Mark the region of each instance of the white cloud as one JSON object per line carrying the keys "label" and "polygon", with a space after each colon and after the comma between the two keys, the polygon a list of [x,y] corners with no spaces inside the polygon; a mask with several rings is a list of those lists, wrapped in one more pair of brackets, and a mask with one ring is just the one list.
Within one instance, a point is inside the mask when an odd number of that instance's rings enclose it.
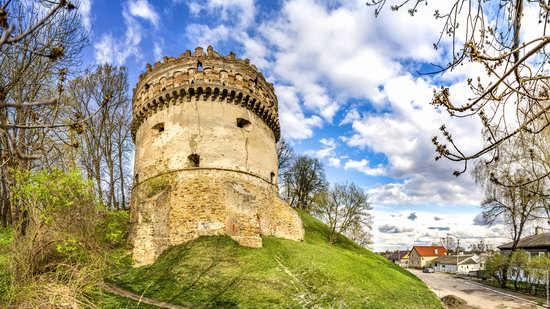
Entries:
{"label": "white cloud", "polygon": [[[202,7],[200,3],[195,1],[188,1],[188,6],[190,13],[194,16],[198,16],[203,8]],[[178,2],[179,4],[179,1]]]}
{"label": "white cloud", "polygon": [[[371,194],[380,204],[418,204],[425,203],[456,204],[480,204],[480,195],[469,173],[458,177],[452,176],[452,171],[463,167],[446,160],[435,161],[435,149],[431,142],[431,137],[440,134],[438,127],[445,123],[454,135],[455,142],[468,152],[479,146],[481,139],[481,128],[476,119],[452,119],[445,113],[440,113],[426,103],[430,101],[433,87],[428,81],[405,75],[390,79],[385,85],[383,94],[393,113],[386,114],[366,113],[360,118],[355,117],[351,122],[354,133],[342,139],[350,146],[382,153],[387,157],[388,163],[386,175],[403,181],[378,186],[371,189]],[[461,84],[452,87],[460,88]]]}
{"label": "white cloud", "polygon": [[218,12],[221,17],[222,21],[238,20],[237,28],[241,29],[246,28],[254,22],[254,18],[256,10],[255,5],[253,0],[209,0],[202,2],[206,10],[211,13]]}
{"label": "white cloud", "polygon": [[131,16],[138,17],[142,18],[150,22],[157,28],[159,24],[159,16],[155,10],[147,0],[132,0],[128,2],[128,10]]}
{"label": "white cloud", "polygon": [[333,158],[329,158],[328,161],[330,166],[338,168],[341,167],[341,160],[338,158],[331,157]]}
{"label": "white cloud", "polygon": [[334,150],[336,149],[337,145],[336,140],[332,139],[323,138],[318,141],[325,147],[315,152],[315,156],[319,158],[319,159],[323,159],[329,157],[333,157],[334,155]]}
{"label": "white cloud", "polygon": [[395,225],[386,224],[378,227],[378,231],[382,233],[387,233],[391,234],[404,233],[414,232],[414,228],[407,228],[395,226]]}
{"label": "white cloud", "polygon": [[154,56],[156,60],[160,60],[164,55],[164,54],[162,50],[161,43],[160,44],[157,40],[155,43],[154,41],[154,49],[153,47]]}
{"label": "white cloud", "polygon": [[302,110],[296,93],[296,89],[291,86],[275,85],[275,89],[279,102],[279,111],[282,133],[286,138],[297,140],[313,137],[313,129],[322,126],[322,119],[317,116],[306,117]]}
{"label": "white cloud", "polygon": [[213,45],[228,38],[232,30],[224,25],[217,26],[212,28],[206,25],[198,24],[192,24],[186,27],[186,35],[192,42],[191,44],[195,46],[204,46]]}
{"label": "white cloud", "polygon": [[92,30],[91,17],[92,0],[81,0],[78,7],[78,11],[81,17],[81,21],[83,26],[86,31],[86,32],[90,32]]}
{"label": "white cloud", "polygon": [[361,115],[360,114],[356,108],[353,108],[348,110],[345,116],[341,121],[339,125],[341,126],[347,124],[352,124],[353,122],[361,119]]}
{"label": "white cloud", "polygon": [[347,170],[355,170],[365,174],[365,175],[372,176],[379,176],[384,174],[386,169],[381,166],[378,166],[374,168],[369,167],[369,161],[365,159],[363,159],[359,161],[348,159],[344,165],[344,169]]}
{"label": "white cloud", "polygon": [[95,52],[95,58],[97,63],[106,63],[118,65],[124,65],[127,59],[132,56],[138,59],[142,57],[140,50],[140,44],[142,40],[143,26],[133,17],[139,17],[148,20],[156,27],[158,26],[158,15],[146,0],[129,1],[123,8],[122,15],[126,29],[123,38],[116,38],[110,33],[104,33],[94,46]]}
{"label": "white cloud", "polygon": [[[277,79],[298,88],[305,108],[321,116],[327,123],[331,123],[335,114],[349,98],[367,99],[376,104],[383,104],[384,97],[381,90],[387,81],[402,74],[403,68],[399,60],[407,57],[416,60],[436,60],[437,53],[431,48],[431,42],[437,38],[438,30],[430,13],[424,13],[413,19],[405,12],[398,12],[389,16],[382,16],[375,20],[373,16],[373,10],[360,1],[330,4],[308,0],[297,0],[284,2],[282,13],[279,17],[265,22],[260,27],[260,32],[273,51],[274,60],[273,73]],[[350,120],[344,119],[342,125]]]}
{"label": "white cloud", "polygon": [[124,65],[128,57],[133,56],[137,58],[141,57],[139,50],[139,45],[142,39],[141,34],[141,29],[138,22],[134,19],[125,11],[123,11],[123,16],[126,27],[126,31],[122,40],[114,37],[109,33],[104,33],[96,44],[94,44],[96,62],[101,64],[106,63],[117,65]]}
{"label": "white cloud", "polygon": [[212,15],[221,22],[217,26],[212,26],[197,23],[191,24],[186,27],[186,36],[192,44],[198,46],[215,45],[220,42],[230,40],[235,40],[248,47],[257,51],[260,47],[249,40],[248,35],[245,30],[254,23],[256,9],[253,0],[208,0],[206,1],[189,1],[188,6],[191,13],[196,17],[203,13]]}

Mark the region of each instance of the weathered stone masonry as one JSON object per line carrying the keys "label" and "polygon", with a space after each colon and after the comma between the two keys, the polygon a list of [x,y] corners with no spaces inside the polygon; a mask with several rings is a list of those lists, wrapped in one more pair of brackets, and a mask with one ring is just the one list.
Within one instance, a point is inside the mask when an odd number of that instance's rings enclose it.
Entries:
{"label": "weathered stone masonry", "polygon": [[183,243],[203,235],[229,235],[243,246],[262,247],[261,235],[270,235],[302,241],[304,233],[301,221],[296,212],[277,197],[277,159],[275,146],[280,134],[277,99],[273,87],[248,60],[237,59],[233,53],[224,57],[209,47],[207,53],[198,47],[193,54],[189,51],[176,58],[167,57],[153,66],[147,65],[147,71],[141,75],[133,95],[133,117],[132,134],[136,145],[135,168],[135,184],[131,203],[133,255],[136,265],[150,264],[169,246]]}

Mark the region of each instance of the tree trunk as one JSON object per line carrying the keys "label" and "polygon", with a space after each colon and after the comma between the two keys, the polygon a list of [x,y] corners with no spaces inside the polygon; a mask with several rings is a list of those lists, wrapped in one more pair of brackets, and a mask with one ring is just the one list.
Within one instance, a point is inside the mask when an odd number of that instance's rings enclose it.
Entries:
{"label": "tree trunk", "polygon": [[122,158],[123,154],[121,149],[122,145],[122,143],[120,143],[118,147],[118,156],[119,170],[120,176],[119,174],[120,180],[121,205],[124,210],[126,208],[125,193],[125,186],[124,175]]}

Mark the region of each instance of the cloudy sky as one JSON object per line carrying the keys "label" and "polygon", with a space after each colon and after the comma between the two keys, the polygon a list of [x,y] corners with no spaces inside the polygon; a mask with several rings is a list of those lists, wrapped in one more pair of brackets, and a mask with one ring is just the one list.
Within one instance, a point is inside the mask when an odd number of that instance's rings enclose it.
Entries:
{"label": "cloudy sky", "polygon": [[469,94],[465,82],[466,76],[480,72],[480,68],[467,64],[456,71],[441,75],[426,75],[417,73],[431,71],[430,63],[446,63],[450,45],[446,41],[438,51],[432,48],[442,26],[433,17],[435,6],[421,7],[414,18],[404,10],[397,12],[384,11],[377,19],[364,1],[314,0],[196,0],[81,0],[80,9],[84,26],[90,33],[90,45],[84,52],[84,64],[107,63],[127,66],[130,74],[130,85],[134,84],[147,63],[153,63],[165,55],[178,56],[186,50],[213,45],[222,55],[234,51],[240,58],[249,58],[275,86],[279,101],[282,132],[298,152],[316,156],[325,163],[329,182],[352,181],[362,186],[369,192],[374,208],[374,250],[404,249],[415,244],[432,244],[448,233],[456,234],[465,242],[474,242],[485,236],[494,244],[501,244],[508,236],[499,226],[489,227],[482,226],[478,216],[480,195],[470,175],[452,176],[452,172],[461,167],[444,160],[434,162],[435,152],[430,140],[445,123],[464,151],[469,152],[478,149],[480,126],[475,120],[462,119],[458,121],[435,109],[429,104],[434,88],[449,85],[454,99],[465,100]]}

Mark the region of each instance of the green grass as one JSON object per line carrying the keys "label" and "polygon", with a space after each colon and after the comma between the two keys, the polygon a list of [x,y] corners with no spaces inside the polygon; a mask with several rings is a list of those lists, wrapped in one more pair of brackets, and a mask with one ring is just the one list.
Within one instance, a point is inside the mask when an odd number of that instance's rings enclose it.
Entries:
{"label": "green grass", "polygon": [[347,307],[392,308],[442,308],[438,298],[415,276],[391,263],[382,257],[358,246],[343,236],[334,246],[327,243],[328,227],[306,213],[300,213],[306,230],[305,241],[298,242],[271,237],[263,237],[263,248],[259,249],[241,247],[228,237],[202,237],[186,244],[172,247],[164,252],[154,264],[145,267],[120,269],[108,279],[116,285],[147,297],[167,302],[194,307],[326,307],[330,306]]}
{"label": "green grass", "polygon": [[13,232],[11,228],[4,228],[0,227],[0,304],[6,301],[5,297],[7,297],[10,285],[10,278],[7,265],[8,261],[8,257],[9,247],[12,241],[13,237]]}

